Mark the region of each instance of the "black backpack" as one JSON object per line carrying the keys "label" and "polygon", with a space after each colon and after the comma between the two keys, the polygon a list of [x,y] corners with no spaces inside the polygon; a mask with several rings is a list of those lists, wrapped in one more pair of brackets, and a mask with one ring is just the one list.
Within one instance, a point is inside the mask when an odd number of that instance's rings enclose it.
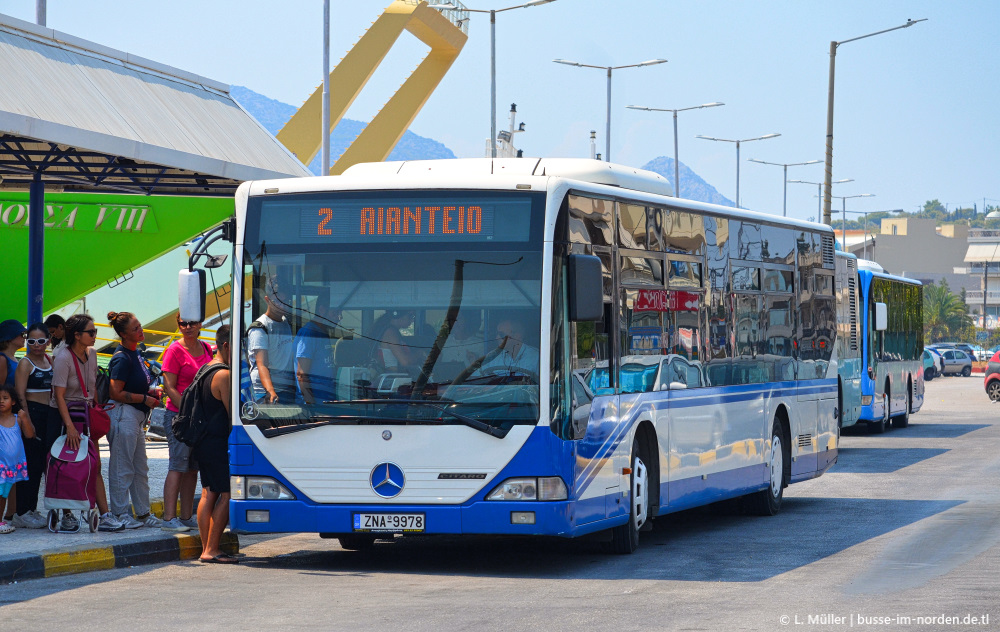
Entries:
{"label": "black backpack", "polygon": [[175,437],[186,445],[192,447],[204,437],[208,428],[209,420],[205,414],[201,396],[204,379],[211,379],[216,370],[229,367],[222,363],[213,363],[205,365],[199,369],[192,382],[185,390],[181,398],[178,412],[172,420],[172,431]]}

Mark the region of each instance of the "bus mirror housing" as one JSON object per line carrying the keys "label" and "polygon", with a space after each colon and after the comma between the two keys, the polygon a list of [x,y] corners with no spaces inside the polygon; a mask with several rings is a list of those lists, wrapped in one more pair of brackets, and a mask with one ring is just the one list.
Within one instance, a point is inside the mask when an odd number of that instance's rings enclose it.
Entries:
{"label": "bus mirror housing", "polygon": [[184,269],[179,272],[178,283],[178,294],[179,316],[180,320],[203,322],[205,318],[206,274],[203,269],[188,270]]}
{"label": "bus mirror housing", "polygon": [[568,316],[570,321],[575,322],[600,321],[603,314],[603,281],[601,261],[598,257],[590,255],[575,255],[569,255],[567,268],[568,276]]}
{"label": "bus mirror housing", "polygon": [[875,331],[883,331],[887,329],[888,321],[888,315],[887,304],[883,303],[875,303]]}

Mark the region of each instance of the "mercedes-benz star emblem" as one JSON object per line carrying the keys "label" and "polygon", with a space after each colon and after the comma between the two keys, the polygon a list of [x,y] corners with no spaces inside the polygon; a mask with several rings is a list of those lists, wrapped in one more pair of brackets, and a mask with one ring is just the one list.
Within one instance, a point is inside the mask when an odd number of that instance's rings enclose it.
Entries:
{"label": "mercedes-benz star emblem", "polygon": [[378,464],[372,471],[370,477],[370,481],[372,488],[378,496],[385,498],[392,498],[398,495],[402,491],[405,484],[405,477],[401,468],[396,464],[388,462]]}
{"label": "mercedes-benz star emblem", "polygon": [[392,438],[392,434],[390,430],[384,430],[381,435],[384,440],[388,441]]}

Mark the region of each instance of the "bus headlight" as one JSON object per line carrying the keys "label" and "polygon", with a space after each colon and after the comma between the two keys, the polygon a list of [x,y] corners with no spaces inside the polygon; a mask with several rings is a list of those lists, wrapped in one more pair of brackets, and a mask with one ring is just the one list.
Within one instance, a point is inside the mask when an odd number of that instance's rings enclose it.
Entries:
{"label": "bus headlight", "polygon": [[230,487],[232,500],[294,500],[295,496],[284,486],[273,478],[254,476],[232,476]]}
{"label": "bus headlight", "polygon": [[487,500],[530,501],[549,501],[566,500],[568,496],[567,487],[560,477],[521,477],[507,479],[497,487],[487,496]]}
{"label": "bus headlight", "polygon": [[872,404],[872,402],[873,396],[868,395],[870,396],[862,396],[861,398],[861,402],[862,406],[868,406]]}

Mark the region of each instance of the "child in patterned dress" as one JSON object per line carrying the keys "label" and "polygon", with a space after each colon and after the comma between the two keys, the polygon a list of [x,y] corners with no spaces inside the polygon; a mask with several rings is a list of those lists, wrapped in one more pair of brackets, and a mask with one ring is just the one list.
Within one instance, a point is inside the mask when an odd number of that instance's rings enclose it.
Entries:
{"label": "child in patterned dress", "polygon": [[[31,424],[21,422],[18,415],[13,412],[13,407],[16,400],[13,388],[7,385],[0,385],[0,516],[4,516],[8,496],[15,482],[28,480],[26,455],[21,438],[22,430],[27,438],[34,438],[34,429]],[[14,532],[14,526],[0,520],[0,535]]]}

